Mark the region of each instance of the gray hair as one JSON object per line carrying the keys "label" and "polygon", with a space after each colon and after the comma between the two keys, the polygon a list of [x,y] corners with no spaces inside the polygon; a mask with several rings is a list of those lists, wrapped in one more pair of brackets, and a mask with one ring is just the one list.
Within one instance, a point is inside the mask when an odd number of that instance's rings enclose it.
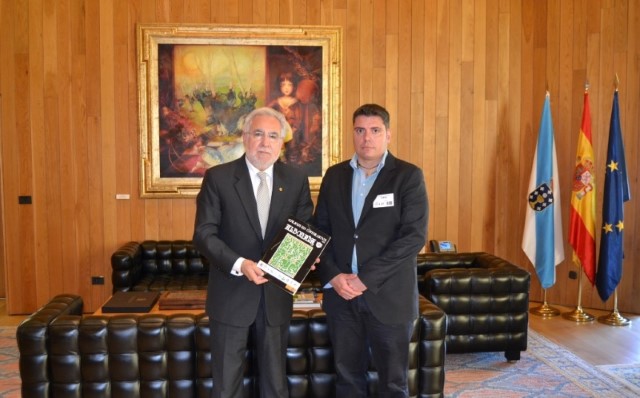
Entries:
{"label": "gray hair", "polygon": [[270,116],[276,118],[281,126],[280,130],[280,134],[281,138],[285,138],[287,131],[291,129],[284,115],[276,110],[272,108],[268,107],[262,107],[254,110],[248,114],[245,118],[242,130],[244,134],[245,133],[249,133],[253,122],[253,119],[257,116]]}

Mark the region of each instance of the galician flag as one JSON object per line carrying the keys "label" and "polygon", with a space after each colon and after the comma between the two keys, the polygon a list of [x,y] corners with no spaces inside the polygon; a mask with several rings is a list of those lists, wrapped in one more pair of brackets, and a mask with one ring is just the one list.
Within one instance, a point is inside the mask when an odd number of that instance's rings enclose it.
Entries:
{"label": "galician flag", "polygon": [[618,285],[622,275],[624,218],[623,211],[623,204],[630,199],[629,186],[619,116],[618,94],[617,89],[614,96],[611,116],[604,189],[602,217],[603,217],[598,267],[596,278],[596,285],[599,295],[603,301],[607,301]]}
{"label": "galician flag", "polygon": [[557,161],[550,105],[550,95],[547,91],[543,108],[536,149],[533,160],[533,164],[529,182],[525,224],[522,244],[522,248],[531,262],[535,267],[539,280],[543,288],[547,289],[555,284],[556,276],[555,267],[564,260],[563,238]]}
{"label": "galician flag", "polygon": [[588,92],[584,92],[584,107],[578,140],[571,199],[569,227],[569,242],[573,249],[573,259],[575,263],[583,268],[585,273],[592,285],[595,283],[596,265],[595,223],[596,213],[596,184],[594,172],[595,157],[592,145],[591,122]]}

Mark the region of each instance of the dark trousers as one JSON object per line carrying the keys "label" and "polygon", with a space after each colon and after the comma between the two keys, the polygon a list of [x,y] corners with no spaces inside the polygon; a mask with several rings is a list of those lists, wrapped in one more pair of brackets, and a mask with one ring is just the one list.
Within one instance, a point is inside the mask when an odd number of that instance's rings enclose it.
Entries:
{"label": "dark trousers", "polygon": [[[251,326],[245,327],[238,327],[210,320],[213,388],[211,398],[238,398],[245,397],[243,390],[243,377],[249,332]],[[289,324],[270,326],[266,319],[263,299],[255,323],[255,342],[258,371],[253,373],[259,375],[258,386],[259,396],[263,398],[273,398],[288,397],[288,391],[286,373],[286,354]]]}
{"label": "dark trousers", "polygon": [[[413,326],[412,321],[401,324],[394,324],[390,325],[379,322],[371,312],[364,298],[359,297],[341,305],[333,307],[337,310],[327,314],[327,319],[334,357],[337,376],[336,387],[336,397],[351,397],[355,398],[367,396],[367,381],[366,377],[369,363],[369,350],[374,365],[378,373],[378,398],[404,397],[409,397],[408,384],[409,347]],[[332,295],[331,300],[343,300],[331,289],[325,289],[325,299]]]}

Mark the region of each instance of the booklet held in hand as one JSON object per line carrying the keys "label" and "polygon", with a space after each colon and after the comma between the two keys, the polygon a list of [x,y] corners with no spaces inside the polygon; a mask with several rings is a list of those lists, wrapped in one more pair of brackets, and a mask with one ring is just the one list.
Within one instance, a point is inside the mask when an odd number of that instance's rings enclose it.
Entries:
{"label": "booklet held in hand", "polygon": [[265,277],[287,292],[293,295],[297,292],[312,266],[330,241],[330,237],[316,228],[295,218],[290,217],[278,233],[263,257],[258,263],[258,267],[265,271]]}

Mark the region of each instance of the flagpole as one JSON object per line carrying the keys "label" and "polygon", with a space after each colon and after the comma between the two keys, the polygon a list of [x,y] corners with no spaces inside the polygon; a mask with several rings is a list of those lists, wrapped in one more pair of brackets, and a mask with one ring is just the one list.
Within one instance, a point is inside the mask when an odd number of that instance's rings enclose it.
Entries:
{"label": "flagpole", "polygon": [[581,306],[582,292],[582,273],[580,271],[578,281],[579,284],[578,289],[578,303],[576,309],[570,312],[566,312],[562,314],[563,318],[577,322],[589,322],[595,320],[594,316],[588,313],[584,312]]}
{"label": "flagpole", "polygon": [[544,292],[544,300],[542,305],[534,308],[530,309],[530,313],[540,316],[543,318],[549,318],[557,316],[561,313],[559,310],[553,307],[548,305],[547,300],[547,290],[543,288]]}
{"label": "flagpole", "polygon": [[625,326],[630,325],[631,321],[620,314],[618,310],[618,302],[617,287],[614,291],[614,307],[612,312],[608,315],[599,316],[598,321],[601,323],[607,324],[613,326]]}

